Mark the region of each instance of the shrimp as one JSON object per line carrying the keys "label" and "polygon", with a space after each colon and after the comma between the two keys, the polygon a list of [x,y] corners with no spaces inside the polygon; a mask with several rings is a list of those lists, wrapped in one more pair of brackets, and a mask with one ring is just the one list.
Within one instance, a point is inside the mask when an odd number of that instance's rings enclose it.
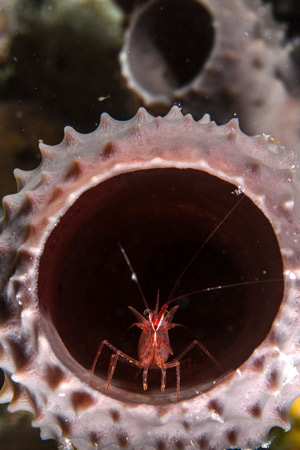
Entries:
{"label": "shrimp", "polygon": [[176,368],[177,392],[177,400],[180,400],[180,360],[195,346],[197,346],[208,355],[220,370],[222,372],[223,368],[208,350],[196,339],[178,356],[171,361],[167,362],[169,356],[173,354],[168,333],[170,329],[181,325],[172,322],[179,305],[173,306],[169,312],[166,312],[169,304],[178,298],[174,299],[164,304],[159,311],[159,291],[157,295],[156,305],[154,310],[147,308],[148,315],[147,319],[134,308],[129,305],[129,308],[139,321],[130,326],[136,326],[142,330],[138,346],[138,354],[139,360],[134,359],[118,349],[106,340],[102,341],[99,347],[92,366],[91,371],[93,374],[104,344],[114,352],[111,357],[108,373],[108,379],[106,391],[108,391],[119,358],[126,360],[129,364],[133,365],[143,370],[143,389],[147,391],[148,385],[148,370],[154,368],[159,368],[161,371],[161,391],[165,391],[166,381],[166,369],[172,368]]}
{"label": "shrimp", "polygon": [[141,329],[141,333],[138,346],[138,360],[128,355],[113,345],[105,339],[100,343],[90,371],[94,373],[100,355],[104,346],[107,346],[113,353],[111,357],[108,372],[108,379],[106,387],[106,393],[110,385],[119,359],[125,361],[131,365],[135,366],[143,371],[143,389],[148,390],[148,373],[149,369],[161,369],[161,391],[164,391],[166,386],[166,370],[172,368],[176,368],[177,400],[180,401],[180,360],[196,346],[206,354],[219,369],[220,373],[224,372],[223,367],[202,343],[195,339],[177,356],[168,362],[169,357],[174,355],[170,344],[169,331],[176,327],[187,327],[177,323],[173,323],[173,319],[180,305],[175,305],[168,312],[167,309],[170,304],[187,296],[213,290],[228,288],[238,286],[276,281],[280,281],[276,279],[270,280],[256,280],[206,288],[201,290],[190,292],[176,297],[172,297],[182,278],[188,269],[204,247],[244,198],[244,194],[241,197],[230,210],[205,240],[193,256],[180,274],[172,288],[166,303],[159,309],[159,290],[157,294],[155,309],[149,309],[148,304],[145,298],[136,274],[126,253],[123,247],[119,244],[120,249],[131,272],[131,278],[136,284],[146,307],[144,314],[148,314],[146,318],[132,306],[127,306],[139,321],[132,324],[130,328],[135,326]]}

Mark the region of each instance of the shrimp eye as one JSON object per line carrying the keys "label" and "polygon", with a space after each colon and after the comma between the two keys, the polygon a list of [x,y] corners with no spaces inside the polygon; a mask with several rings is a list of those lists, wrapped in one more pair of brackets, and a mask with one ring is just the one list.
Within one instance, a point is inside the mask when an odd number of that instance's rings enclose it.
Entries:
{"label": "shrimp eye", "polygon": [[147,319],[148,319],[150,314],[150,310],[148,309],[147,309],[143,312],[143,316]]}

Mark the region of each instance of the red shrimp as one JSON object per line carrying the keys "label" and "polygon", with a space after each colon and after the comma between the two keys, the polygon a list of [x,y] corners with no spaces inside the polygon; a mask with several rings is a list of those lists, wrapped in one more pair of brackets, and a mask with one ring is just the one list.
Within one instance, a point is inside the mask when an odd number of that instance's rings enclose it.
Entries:
{"label": "red shrimp", "polygon": [[146,310],[149,314],[147,319],[134,308],[129,305],[129,308],[139,321],[130,326],[136,326],[142,330],[138,346],[138,354],[139,360],[134,359],[118,349],[106,340],[102,341],[99,347],[92,366],[91,371],[93,373],[104,345],[108,346],[114,353],[111,357],[108,373],[108,379],[106,391],[108,391],[117,363],[118,359],[122,358],[130,364],[135,366],[143,370],[143,389],[147,391],[148,385],[148,370],[154,368],[159,368],[161,371],[161,391],[165,391],[166,381],[166,369],[172,368],[176,368],[177,390],[177,400],[180,399],[180,361],[193,347],[197,345],[208,355],[221,371],[223,371],[222,367],[209,351],[196,339],[178,356],[171,361],[167,362],[169,356],[173,354],[168,333],[170,329],[179,326],[183,326],[180,324],[172,323],[173,318],[179,306],[174,306],[170,311],[166,313],[167,308],[170,303],[180,298],[179,297],[165,303],[159,311],[159,294],[158,292],[155,310]]}
{"label": "red shrimp", "polygon": [[136,309],[131,306],[129,308],[139,321],[132,324],[130,328],[135,326],[141,329],[141,333],[138,346],[138,361],[120,350],[106,340],[102,341],[99,347],[91,368],[93,374],[104,345],[108,347],[114,352],[111,356],[108,372],[108,379],[106,391],[109,389],[119,358],[136,367],[143,370],[143,389],[147,391],[148,385],[148,369],[161,369],[161,391],[165,391],[166,381],[166,369],[172,368],[176,368],[177,392],[177,400],[180,400],[180,361],[193,347],[197,346],[209,357],[222,373],[224,370],[222,366],[201,342],[194,340],[177,356],[170,361],[168,361],[170,355],[173,355],[169,337],[169,330],[175,327],[186,327],[180,324],[172,323],[175,314],[179,306],[174,306],[167,313],[167,308],[171,303],[189,295],[218,289],[222,289],[237,286],[261,283],[269,281],[280,281],[278,280],[257,280],[212,287],[187,293],[173,298],[171,298],[180,281],[185,273],[203,248],[242,200],[244,197],[243,195],[214,229],[202,244],[185,267],[177,279],[171,291],[167,302],[159,309],[159,290],[157,296],[155,310],[149,309],[136,275],[134,271],[127,254],[119,242],[120,249],[131,271],[133,281],[135,281],[146,306],[147,318],[140,314]]}

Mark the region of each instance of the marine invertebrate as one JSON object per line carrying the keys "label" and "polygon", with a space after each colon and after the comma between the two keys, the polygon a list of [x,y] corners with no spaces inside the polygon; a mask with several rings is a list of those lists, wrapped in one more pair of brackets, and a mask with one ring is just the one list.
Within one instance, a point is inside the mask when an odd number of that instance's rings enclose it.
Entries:
{"label": "marine invertebrate", "polygon": [[[154,118],[141,109],[134,118],[126,122],[117,122],[106,115],[102,116],[99,129],[83,136],[67,126],[63,142],[54,148],[41,143],[42,165],[31,172],[15,171],[20,192],[4,199],[5,216],[1,223],[0,251],[1,263],[1,326],[0,330],[1,364],[7,377],[1,396],[2,402],[10,401],[10,410],[25,409],[35,413],[34,425],[40,427],[43,438],[54,437],[67,449],[72,445],[80,450],[117,446],[140,449],[161,448],[210,448],[231,447],[252,448],[265,441],[270,427],[277,425],[288,428],[288,408],[299,392],[298,286],[299,282],[299,186],[296,156],[265,136],[249,137],[240,132],[236,120],[219,127],[206,116],[197,122],[174,106],[165,118]],[[225,214],[237,201],[236,190],[244,192],[245,198],[232,215],[182,282],[179,293],[243,280],[284,278],[284,282],[267,282],[244,289],[220,290],[221,295],[196,296],[180,311],[182,322],[192,329],[225,369],[222,376],[211,361],[192,354],[192,377],[187,370],[182,370],[181,401],[177,401],[175,376],[170,381],[165,392],[160,392],[160,378],[154,373],[146,393],[135,378],[139,374],[129,366],[116,371],[110,390],[106,393],[106,369],[109,355],[93,376],[89,371],[99,341],[103,338],[115,343],[131,321],[128,304],[138,307],[140,301],[128,277],[128,269],[116,243],[120,240],[129,253],[149,298],[155,298],[158,287],[164,299],[186,262]],[[128,336],[123,343],[124,352],[136,347],[136,338]],[[173,336],[174,350],[179,353],[182,337]]]}
{"label": "marine invertebrate", "polygon": [[120,57],[122,72],[128,85],[142,102],[156,112],[164,111],[176,102],[182,105],[183,111],[191,113],[195,118],[199,118],[205,113],[210,113],[211,117],[220,124],[226,123],[235,113],[239,117],[241,130],[251,135],[264,132],[273,135],[285,145],[294,150],[299,149],[299,116],[300,110],[298,86],[299,71],[295,66],[291,57],[293,46],[284,39],[284,27],[273,21],[269,9],[259,1],[221,0],[187,0],[183,10],[181,0],[154,0],[136,8],[132,15],[124,40],[123,48]]}
{"label": "marine invertebrate", "polygon": [[[127,263],[132,273],[132,279],[136,281],[146,307],[146,317],[130,306],[128,307],[139,321],[132,324],[130,328],[134,326],[140,328],[141,332],[138,347],[138,354],[139,360],[134,359],[123,352],[106,340],[102,340],[92,365],[91,372],[94,373],[96,364],[105,345],[114,352],[111,359],[108,371],[108,379],[106,391],[108,391],[118,360],[120,359],[143,370],[143,389],[148,390],[148,371],[153,368],[161,370],[161,391],[164,391],[166,386],[166,369],[176,368],[176,378],[177,400],[180,401],[180,369],[181,359],[197,345],[216,365],[223,373],[223,369],[215,359],[203,345],[197,340],[192,341],[180,354],[170,361],[168,361],[170,355],[173,355],[169,335],[169,330],[184,325],[172,322],[179,305],[173,305],[170,311],[166,311],[170,304],[184,297],[188,297],[192,293],[170,298],[160,309],[159,306],[159,291],[158,289],[155,309],[151,310],[143,294],[136,275],[133,269],[129,259],[123,247],[119,245]],[[199,253],[198,249],[195,256]],[[188,262],[187,269],[190,264]]]}

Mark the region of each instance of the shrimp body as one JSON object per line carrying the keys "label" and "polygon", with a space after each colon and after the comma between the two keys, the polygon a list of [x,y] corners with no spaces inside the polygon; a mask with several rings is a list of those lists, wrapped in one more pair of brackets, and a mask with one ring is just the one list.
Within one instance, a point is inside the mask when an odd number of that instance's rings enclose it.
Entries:
{"label": "shrimp body", "polygon": [[147,364],[150,368],[161,367],[168,359],[170,354],[173,355],[172,349],[170,348],[168,332],[165,330],[154,331],[145,329],[143,330],[139,340],[138,353],[139,360],[146,366]]}
{"label": "shrimp body", "polygon": [[170,355],[174,355],[170,345],[169,335],[168,333],[170,329],[175,327],[176,324],[171,323],[178,307],[179,306],[174,306],[165,316],[167,306],[165,303],[158,314],[158,298],[155,310],[148,310],[149,315],[148,320],[132,307],[129,307],[140,322],[133,324],[141,329],[142,331],[139,342],[138,349],[138,355],[139,359],[143,365],[143,367],[156,368],[161,368],[168,359]]}

